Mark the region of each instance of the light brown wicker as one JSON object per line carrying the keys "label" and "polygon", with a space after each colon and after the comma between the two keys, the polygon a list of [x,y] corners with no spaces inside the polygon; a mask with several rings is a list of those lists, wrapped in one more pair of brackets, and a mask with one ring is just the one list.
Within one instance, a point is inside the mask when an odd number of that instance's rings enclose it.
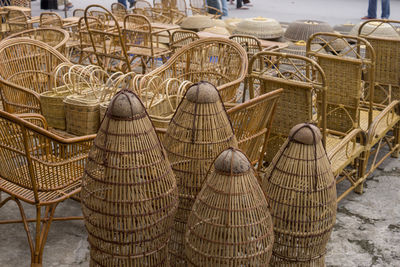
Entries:
{"label": "light brown wicker", "polygon": [[53,12],[42,12],[40,15],[40,27],[49,27],[62,28],[63,24],[62,18],[57,13]]}
{"label": "light brown wicker", "polygon": [[54,69],[60,64],[68,61],[62,54],[48,45],[40,41],[26,38],[14,38],[0,42],[0,75],[1,93],[4,110],[11,113],[41,113],[41,107],[39,98],[39,94],[43,92],[51,89],[52,78],[51,74]]}
{"label": "light brown wicker", "polygon": [[[400,40],[400,36],[398,32],[396,31],[396,27],[389,22],[390,23],[385,23],[384,20],[369,20],[355,25],[349,33],[349,35],[356,36],[360,34],[360,35],[364,36],[377,37],[395,39]],[[363,25],[362,29],[360,32],[361,25]]]}
{"label": "light brown wicker", "polygon": [[216,159],[210,169],[201,191],[198,195],[189,217],[185,239],[185,253],[189,266],[268,266],[272,251],[272,247],[274,242],[272,221],[264,194],[256,177],[257,175],[250,162],[240,150],[229,148],[221,153]]}
{"label": "light brown wicker", "polygon": [[128,14],[128,11],[126,7],[122,4],[118,2],[111,4],[111,11],[113,15],[118,19],[116,20],[123,21],[124,17]]}
{"label": "light brown wicker", "polygon": [[[31,266],[42,267],[43,253],[50,227],[53,221],[73,220],[82,219],[82,217],[55,217],[54,213],[57,206],[63,201],[80,192],[81,188],[81,179],[89,149],[95,136],[88,136],[70,139],[66,139],[47,131],[45,119],[38,114],[24,114],[22,118],[0,110],[0,191],[8,194],[6,198],[0,201],[0,207],[12,200],[16,202],[17,206],[8,205],[16,215],[18,208],[21,216],[21,220],[1,220],[2,232],[14,229],[23,230],[16,228],[5,228],[3,224],[16,223],[22,223],[27,236],[29,246],[23,246],[29,249],[31,256]],[[33,218],[27,218],[24,209],[29,205],[29,216],[36,216]],[[18,257],[29,257],[29,252],[22,254]],[[29,226],[30,221],[34,223],[33,228]]]}
{"label": "light brown wicker", "polygon": [[217,89],[209,83],[205,82],[200,82],[190,87],[185,95],[170,123],[163,139],[163,143],[168,155],[173,170],[176,175],[180,201],[173,228],[170,246],[171,264],[178,266],[185,266],[184,249],[184,236],[187,220],[197,195],[200,191],[206,176],[208,170],[215,157],[225,149],[232,146],[237,148],[237,142],[233,132],[232,126],[226,113]]}
{"label": "light brown wicker", "polygon": [[233,34],[246,35],[254,36],[261,39],[275,39],[283,36],[283,30],[279,22],[274,19],[270,18],[257,17],[255,18],[251,18],[245,19],[237,24],[236,28],[233,30]]}
{"label": "light brown wicker", "polygon": [[222,11],[214,7],[208,6],[206,0],[189,0],[190,8],[189,8],[191,11],[193,15],[205,15],[211,17],[209,18],[217,19],[221,17],[222,15]]}
{"label": "light brown wicker", "polygon": [[240,18],[226,18],[228,19],[224,19],[224,21],[226,25],[226,27],[231,34],[232,34],[234,30],[237,26],[238,22],[239,23],[244,19]]}
{"label": "light brown wicker", "polygon": [[31,0],[12,0],[10,1],[12,6],[19,6],[31,8]]}
{"label": "light brown wicker", "polygon": [[9,34],[11,34],[30,29],[32,28],[32,25],[28,23],[28,16],[23,12],[19,10],[9,10],[8,13]]}
{"label": "light brown wicker", "polygon": [[289,137],[282,147],[267,170],[263,180],[263,187],[273,220],[275,239],[270,266],[325,266],[326,247],[336,220],[336,186],[330,163],[321,141],[322,137],[320,130],[312,124],[298,124],[290,132]]}
{"label": "light brown wicker", "polygon": [[205,29],[213,26],[213,22],[210,17],[203,15],[193,15],[195,16],[190,16],[183,19],[180,25],[182,29],[193,30],[197,30],[197,31]]}
{"label": "light brown wicker", "polygon": [[291,23],[290,23],[284,35],[285,38],[292,41],[299,41],[303,40],[307,41],[310,36],[315,33],[320,32],[333,32],[333,28],[327,23],[322,21],[312,20],[298,20]]}
{"label": "light brown wicker", "polygon": [[146,113],[144,106],[133,92],[128,90],[121,90],[112,100],[90,152],[88,161],[82,181],[82,209],[85,220],[85,225],[89,235],[91,266],[169,266],[168,251],[168,242],[170,238],[170,230],[178,203],[176,181],[165,152]]}
{"label": "light brown wicker", "polygon": [[170,48],[171,48],[173,52],[176,52],[176,50],[193,42],[200,39],[200,38],[196,32],[187,30],[177,30],[172,33],[171,38]]}
{"label": "light brown wicker", "polygon": [[213,27],[206,28],[202,31],[216,34],[229,36],[230,34],[228,30],[224,27],[217,26],[213,26]]}

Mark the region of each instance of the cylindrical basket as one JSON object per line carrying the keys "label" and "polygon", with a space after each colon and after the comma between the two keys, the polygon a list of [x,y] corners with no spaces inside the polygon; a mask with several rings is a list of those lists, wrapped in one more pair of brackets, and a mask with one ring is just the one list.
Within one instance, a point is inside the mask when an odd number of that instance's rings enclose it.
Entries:
{"label": "cylindrical basket", "polygon": [[266,172],[263,181],[263,188],[269,205],[274,227],[275,239],[270,266],[325,266],[326,245],[329,240],[336,218],[336,184],[328,157],[321,141],[322,137],[320,130],[316,126],[309,124],[299,124],[292,128],[289,137],[273,160]]}

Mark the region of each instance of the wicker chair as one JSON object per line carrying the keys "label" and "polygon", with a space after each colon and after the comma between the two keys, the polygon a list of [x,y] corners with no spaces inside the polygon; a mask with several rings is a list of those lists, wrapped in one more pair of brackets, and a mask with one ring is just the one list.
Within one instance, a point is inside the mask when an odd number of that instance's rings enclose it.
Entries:
{"label": "wicker chair", "polygon": [[31,0],[12,0],[10,1],[12,6],[20,6],[24,7],[31,8]]}
{"label": "wicker chair", "polygon": [[[281,88],[285,89],[281,95],[272,126],[270,137],[267,144],[268,149],[265,157],[266,163],[270,163],[288,136],[290,129],[297,124],[305,122],[314,123],[320,127],[322,134],[322,140],[332,164],[334,175],[340,182],[342,177],[347,178],[351,184],[349,188],[345,193],[346,194],[357,187],[363,174],[363,159],[365,148],[365,133],[359,128],[355,128],[347,133],[340,132],[330,129],[327,123],[327,85],[325,75],[318,63],[306,57],[275,52],[265,51],[255,54],[249,63],[249,86],[251,98],[255,95],[256,89],[258,90],[260,94],[272,91]],[[282,65],[290,65],[290,68],[283,68],[290,71],[281,71]],[[258,80],[260,88],[255,87],[255,80]],[[259,69],[255,68],[254,64],[258,64]]]}
{"label": "wicker chair", "polygon": [[[61,221],[75,219],[82,219],[82,217],[67,217],[55,218],[54,213],[58,204],[80,192],[81,188],[81,181],[88,152],[95,135],[69,139],[64,139],[51,133],[44,128],[34,125],[40,122],[46,127],[45,119],[38,114],[24,115],[23,119],[0,110],[0,191],[8,194],[6,198],[0,203],[0,207],[11,200],[15,201],[20,211],[21,220],[14,220],[0,221],[0,224],[16,223],[22,223],[27,234],[31,257],[31,266],[42,266],[42,256],[51,223],[55,221]],[[36,218],[28,219],[25,214],[22,202],[36,207]],[[35,222],[35,236],[31,235],[28,223]]]}
{"label": "wicker chair", "polygon": [[[400,120],[399,111],[399,100],[393,100],[386,105],[379,104],[369,100],[375,99],[375,72],[382,72],[382,70],[375,71],[375,54],[374,50],[368,41],[360,37],[350,37],[345,35],[326,33],[313,34],[307,43],[307,52],[308,56],[316,58],[326,74],[328,87],[327,122],[331,129],[336,131],[345,132],[357,127],[361,127],[364,131],[368,132],[367,147],[367,158],[374,146],[379,143],[378,148],[378,153],[381,144],[387,142],[390,150],[382,160],[376,162],[376,156],[373,160],[370,173],[377,168],[390,153],[398,150],[399,146],[398,127],[396,126]],[[324,48],[329,47],[337,39],[353,48],[352,56],[348,56],[351,50],[347,49],[349,53],[335,53],[332,55],[323,55],[320,51]],[[325,40],[321,48],[311,49],[310,43]],[[362,193],[362,183],[360,183],[356,192]],[[365,53],[360,53],[361,47],[365,48]],[[368,175],[363,175],[361,181],[365,180]],[[395,137],[389,134],[393,130]],[[377,67],[382,67],[381,62]],[[353,47],[350,43],[356,43]],[[364,87],[361,86],[364,81]]]}
{"label": "wicker chair", "polygon": [[51,27],[62,28],[63,24],[62,18],[57,13],[53,12],[42,12],[40,15],[40,27]]}
{"label": "wicker chair", "polygon": [[[99,5],[89,5],[85,10],[85,15],[84,17],[87,31],[89,35],[92,44],[92,48],[85,48],[85,52],[89,53],[93,53],[96,57],[97,62],[95,63],[106,71],[120,71],[124,73],[131,72],[131,68],[124,40],[122,36],[122,31],[117,20],[111,12]],[[113,25],[111,28],[98,28],[99,25],[93,25],[91,15],[97,18],[101,21],[106,20],[106,24],[111,21]]]}
{"label": "wicker chair", "polygon": [[169,32],[164,30],[153,30],[150,21],[144,16],[142,15],[132,14],[129,15],[125,16],[124,23],[124,31],[125,43],[128,49],[128,55],[134,55],[130,58],[131,62],[136,61],[138,58],[142,67],[142,73],[147,73],[147,68],[154,69],[157,65],[157,59],[161,58],[164,63],[167,56],[172,52],[167,48],[161,47],[159,41],[160,34],[167,32],[169,35]]}
{"label": "wicker chair", "polygon": [[271,129],[271,125],[273,121],[276,108],[281,94],[284,90],[280,89],[262,95],[244,103],[238,105],[228,110],[227,113],[230,118],[238,143],[238,147],[246,154],[252,164],[254,165],[258,163],[258,169],[262,168],[264,156],[266,150],[266,146]]}
{"label": "wicker chair", "polygon": [[38,28],[36,29],[32,29],[13,34],[7,37],[6,39],[9,39],[21,37],[32,39],[44,42],[64,54],[67,42],[69,39],[69,33],[65,30],[54,28]]}
{"label": "wicker chair", "polygon": [[196,32],[187,30],[177,30],[172,33],[170,46],[173,52],[175,52],[180,48],[190,44],[191,43],[195,41],[200,39],[200,38]]}
{"label": "wicker chair", "polygon": [[238,43],[222,38],[205,38],[194,42],[181,49],[176,53],[162,66],[147,74],[141,81],[140,88],[146,88],[149,80],[154,76],[159,76],[162,81],[171,78],[176,78],[180,80],[187,80],[192,82],[207,81],[217,86],[217,87],[224,102],[236,103],[239,85],[245,78],[248,62],[245,50]]}
{"label": "wicker chair", "polygon": [[80,18],[84,17],[84,9],[75,9],[73,12],[73,17],[82,17]]}
{"label": "wicker chair", "polygon": [[17,10],[9,10],[8,13],[9,34],[11,34],[27,30],[32,28],[32,25],[28,23],[28,18],[24,12]]}
{"label": "wicker chair", "polygon": [[126,7],[120,3],[113,3],[111,6],[111,12],[119,21],[123,21],[125,16],[128,14],[128,11]]}
{"label": "wicker chair", "polygon": [[0,42],[0,80],[2,101],[4,110],[10,113],[41,113],[41,107],[39,98],[39,94],[50,89],[52,81],[51,73],[59,64],[68,61],[62,54],[53,48],[46,44],[37,40],[22,38],[14,38]]}
{"label": "wicker chair", "polygon": [[211,7],[206,4],[206,0],[189,0],[190,2],[190,9],[193,15],[206,15],[211,17],[215,19],[220,18],[222,15],[222,11],[213,7]]}

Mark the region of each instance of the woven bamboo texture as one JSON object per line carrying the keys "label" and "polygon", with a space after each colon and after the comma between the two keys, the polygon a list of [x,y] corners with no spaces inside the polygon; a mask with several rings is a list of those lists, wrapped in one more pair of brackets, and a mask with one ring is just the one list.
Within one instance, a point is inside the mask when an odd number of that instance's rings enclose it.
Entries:
{"label": "woven bamboo texture", "polygon": [[126,90],[122,90],[112,100],[90,152],[88,162],[83,179],[81,196],[85,225],[89,235],[91,266],[169,266],[168,251],[168,242],[170,238],[170,230],[178,203],[176,181],[165,152],[156,134],[143,105],[133,92]]}
{"label": "woven bamboo texture", "polygon": [[171,264],[175,266],[185,266],[184,249],[184,233],[188,217],[197,195],[200,191],[206,176],[208,170],[211,164],[217,155],[229,147],[237,147],[237,142],[232,127],[217,90],[210,84],[206,82],[200,82],[189,88],[178,108],[169,125],[166,133],[163,139],[163,144],[167,152],[173,170],[176,176],[179,194],[179,205],[174,224],[172,234],[172,238],[169,245],[171,258]]}
{"label": "woven bamboo texture", "polygon": [[19,10],[9,10],[8,12],[8,16],[9,34],[11,34],[26,30],[32,28],[32,27],[28,22],[28,16],[23,12]]}
{"label": "woven bamboo texture", "polygon": [[336,220],[336,187],[330,163],[321,141],[322,136],[318,128],[309,124],[301,124],[295,126],[291,131],[289,137],[280,150],[267,170],[263,180],[263,186],[273,221],[275,239],[270,266],[325,266],[326,245],[329,240],[331,232]]}
{"label": "woven bamboo texture", "polygon": [[112,3],[111,6],[111,12],[119,21],[123,21],[124,17],[128,14],[128,11],[125,6],[120,3]]}
{"label": "woven bamboo texture", "polygon": [[267,148],[266,146],[271,129],[271,125],[274,118],[276,108],[278,104],[279,98],[283,90],[281,89],[267,93],[238,105],[228,110],[227,112],[232,124],[238,142],[238,146],[247,156],[252,164],[258,163],[258,167],[261,168],[263,164],[264,155]]}
{"label": "woven bamboo texture", "polygon": [[40,41],[45,43],[62,53],[64,53],[66,44],[69,39],[69,33],[65,30],[54,28],[38,28],[36,29],[32,29],[13,34],[7,37],[6,39],[9,39],[21,37],[28,38]]}
{"label": "woven bamboo texture", "polygon": [[298,20],[289,24],[289,25],[284,35],[285,38],[291,41],[301,41],[301,40],[305,41],[309,39],[309,37],[315,33],[320,32],[333,32],[333,28],[326,22],[313,20]]}
{"label": "woven bamboo texture", "polygon": [[142,81],[140,86],[145,88],[147,83],[153,76],[157,76],[164,80],[171,78],[176,78],[180,80],[187,80],[193,82],[207,81],[217,86],[220,94],[224,102],[236,102],[238,91],[240,84],[244,79],[246,74],[248,63],[246,52],[240,45],[233,41],[227,40],[223,38],[206,38],[191,43],[178,51],[162,66],[147,74]]}
{"label": "woven bamboo texture", "polygon": [[40,27],[49,27],[62,28],[63,24],[62,18],[57,13],[53,12],[42,12],[40,15]]}
{"label": "woven bamboo texture", "polygon": [[14,38],[0,42],[0,83],[2,87],[1,93],[3,106],[4,110],[11,113],[41,113],[39,94],[50,89],[52,79],[51,73],[59,64],[69,61],[62,54],[45,43],[35,40],[24,38]]}
{"label": "woven bamboo texture", "polygon": [[188,262],[188,266],[268,266],[272,252],[273,240],[273,229],[271,216],[268,209],[268,205],[263,192],[256,177],[256,173],[248,159],[241,151],[231,148],[221,153],[216,159],[208,174],[202,190],[198,195],[189,217],[185,239],[185,252]]}
{"label": "woven bamboo texture", "polygon": [[205,15],[215,19],[220,18],[222,15],[222,11],[217,8],[209,6],[207,4],[206,0],[189,0],[190,9],[193,15]]}
{"label": "woven bamboo texture", "polygon": [[11,5],[15,6],[19,6],[31,8],[31,0],[11,0]]}
{"label": "woven bamboo texture", "polygon": [[[41,266],[43,253],[49,228],[54,217],[54,211],[59,203],[81,191],[81,179],[89,149],[95,136],[91,136],[69,139],[64,139],[51,133],[37,124],[46,127],[45,119],[37,114],[24,114],[23,119],[6,112],[0,110],[0,191],[6,192],[8,196],[0,203],[0,207],[10,200],[16,201],[21,215],[21,220],[16,222],[22,223],[27,234],[32,266]],[[33,220],[36,224],[34,234],[29,230],[33,230],[28,226],[28,220],[25,216],[24,209],[21,202],[34,206],[36,210],[36,216]],[[72,218],[56,218],[63,220]],[[0,221],[1,225],[8,221]],[[44,213],[42,207],[46,207]]]}
{"label": "woven bamboo texture", "polygon": [[187,30],[177,30],[173,32],[171,36],[171,42],[170,46],[173,52],[176,52],[176,50],[190,44],[191,43],[195,41],[200,39],[200,38],[196,32]]}
{"label": "woven bamboo texture", "polygon": [[257,17],[255,18],[249,18],[245,19],[238,23],[236,27],[233,31],[233,34],[244,35],[248,35],[256,37],[262,39],[274,39],[282,37],[284,32],[281,26],[277,20],[271,18]]}

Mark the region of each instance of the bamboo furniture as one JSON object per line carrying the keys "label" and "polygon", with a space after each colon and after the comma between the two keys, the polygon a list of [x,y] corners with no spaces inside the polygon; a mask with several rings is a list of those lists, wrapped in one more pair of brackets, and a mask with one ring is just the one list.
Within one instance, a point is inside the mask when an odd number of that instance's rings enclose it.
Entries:
{"label": "bamboo furniture", "polygon": [[73,13],[73,17],[84,17],[84,9],[74,9]]}
{"label": "bamboo furniture", "polygon": [[288,138],[266,171],[263,181],[263,188],[273,220],[275,239],[270,266],[325,266],[326,246],[328,242],[336,220],[336,208],[337,210],[335,180],[330,163],[322,143],[322,134],[316,126],[304,123],[293,127]]}
{"label": "bamboo furniture", "polygon": [[[114,72],[119,71],[126,73],[131,72],[130,62],[127,53],[127,49],[122,35],[122,31],[117,20],[112,13],[105,8],[99,5],[90,5],[86,7],[84,16],[86,29],[90,38],[92,46],[91,48],[85,48],[84,52],[92,53],[96,56],[96,60],[95,64],[101,67],[106,71],[110,71]],[[101,21],[106,21],[104,25],[111,21],[113,25],[110,29],[103,29],[96,27],[99,25],[93,25],[91,16],[97,17]]]}
{"label": "bamboo furniture", "polygon": [[209,16],[212,18],[217,19],[221,17],[222,15],[222,11],[218,9],[207,5],[206,0],[189,0],[190,8],[192,15],[204,15]]}
{"label": "bamboo furniture", "polygon": [[200,39],[200,38],[196,32],[187,30],[177,30],[172,33],[170,47],[174,54],[179,48],[181,48],[195,41]]}
{"label": "bamboo furniture", "polygon": [[9,10],[8,13],[8,17],[9,33],[11,34],[19,32],[33,28],[32,27],[32,25],[28,23],[28,19],[27,15],[23,12],[18,10]]}
{"label": "bamboo furniture", "polygon": [[[385,115],[399,117],[399,107],[397,103],[400,98],[400,38],[376,37],[374,33],[379,30],[382,26],[389,27],[397,29],[400,24],[400,21],[392,20],[370,20],[370,26],[368,30],[364,30],[366,23],[362,24],[359,29],[359,36],[367,40],[374,49],[376,56],[375,79],[374,95],[373,102],[378,105],[389,106],[395,105],[395,113]],[[395,124],[389,132],[382,120],[376,120],[370,128],[371,129],[368,133],[368,137],[370,148],[368,151],[367,156],[373,157],[372,163],[367,169],[365,175],[369,176],[390,154],[394,157],[398,157],[399,152],[400,134],[399,123]],[[381,157],[374,156],[380,154],[381,150],[386,144],[388,148],[388,152]],[[392,117],[388,121],[392,124],[397,120]],[[371,26],[375,25],[375,29]]]}
{"label": "bamboo furniture", "polygon": [[189,216],[185,239],[185,253],[189,266],[268,266],[271,257],[274,240],[272,221],[267,202],[258,180],[256,172],[247,158],[240,150],[229,148],[221,153],[215,160],[209,170],[202,189],[198,195]]}
{"label": "bamboo furniture", "polygon": [[39,94],[50,89],[52,77],[51,73],[59,64],[69,61],[62,54],[53,48],[46,44],[37,40],[22,38],[14,38],[0,42],[0,73],[1,97],[4,110],[10,113],[41,113],[40,99]]}
{"label": "bamboo furniture", "polygon": [[62,28],[63,26],[63,22],[61,16],[54,12],[42,12],[40,15],[40,22],[39,27],[51,27]]}
{"label": "bamboo furniture", "polygon": [[169,31],[163,29],[159,30],[153,28],[149,20],[143,15],[132,14],[125,16],[123,34],[125,38],[125,43],[128,51],[126,52],[130,55],[130,64],[137,60],[140,62],[143,74],[148,72],[148,68],[152,71],[157,65],[158,59],[161,58],[162,62],[165,62],[167,57],[171,52],[171,50],[160,46],[159,39],[161,34],[166,33],[168,34],[168,40],[170,37]]}
{"label": "bamboo furniture", "polygon": [[53,28],[39,28],[35,29],[32,29],[13,34],[7,37],[6,39],[18,38],[21,37],[28,38],[40,41],[45,43],[57,50],[61,53],[65,52],[66,45],[69,39],[69,33],[63,29]]}
{"label": "bamboo furniture", "polygon": [[200,192],[208,170],[215,157],[224,150],[232,146],[237,148],[237,142],[231,124],[227,115],[219,94],[216,88],[208,82],[200,82],[191,86],[186,93],[184,98],[178,107],[169,125],[166,133],[163,139],[163,144],[170,160],[172,169],[176,175],[179,195],[179,204],[173,227],[171,240],[169,246],[172,266],[185,266],[186,261],[184,257],[184,237],[187,220],[197,195]]}
{"label": "bamboo furniture", "polygon": [[[307,43],[307,52],[308,56],[316,58],[319,65],[323,68],[327,78],[328,91],[327,114],[327,122],[330,129],[344,133],[349,131],[354,128],[359,127],[367,133],[366,160],[370,153],[369,151],[377,144],[381,144],[388,140],[387,133],[393,130],[395,138],[390,138],[393,143],[389,146],[391,151],[387,153],[386,157],[399,149],[399,143],[398,130],[396,124],[400,121],[400,117],[398,112],[399,106],[399,100],[394,100],[386,105],[380,105],[370,100],[375,98],[375,75],[376,59],[375,52],[370,43],[363,38],[329,33],[319,33],[311,36]],[[348,53],[352,52],[352,56],[347,56],[347,53],[340,53],[334,52],[331,55],[321,54],[320,49],[314,50],[310,48],[310,43],[315,42],[321,42],[323,48],[330,46],[335,40],[341,40],[350,47],[350,43],[356,43]],[[366,166],[364,166],[360,179],[347,179],[350,183],[350,188],[355,187],[357,193],[362,193],[363,189],[363,181],[367,178],[365,174]],[[372,164],[374,170],[382,161]],[[365,48],[365,53],[360,53],[361,46]],[[368,164],[367,159],[364,164]]]}
{"label": "bamboo furniture", "polygon": [[88,240],[91,248],[90,256],[91,266],[169,266],[168,249],[168,242],[170,238],[170,229],[178,203],[176,182],[167,157],[143,105],[134,93],[128,90],[121,90],[111,101],[100,129],[89,153],[88,161],[82,181],[82,208],[86,228],[89,234]]}
{"label": "bamboo furniture", "polygon": [[29,8],[31,8],[31,0],[11,0],[11,6],[19,6]]}
{"label": "bamboo furniture", "polygon": [[123,21],[124,17],[128,14],[128,11],[126,7],[120,3],[112,3],[111,6],[111,13],[116,17],[118,21]]}
{"label": "bamboo furniture", "polygon": [[270,18],[258,17],[253,18],[248,18],[243,20],[238,23],[233,31],[233,34],[244,35],[250,35],[262,39],[274,39],[282,37],[284,32],[280,24],[277,20]]}
{"label": "bamboo furniture", "polygon": [[279,98],[283,91],[282,88],[259,96],[252,99],[227,110],[227,113],[231,121],[234,132],[238,142],[238,146],[246,155],[254,166],[256,163],[259,170],[263,165],[264,156],[267,149],[267,144],[276,108],[279,102]]}
{"label": "bamboo furniture", "polygon": [[[7,197],[0,203],[0,207],[12,200],[16,202],[21,216],[21,220],[13,220],[1,221],[0,224],[17,223],[22,223],[26,232],[31,256],[31,266],[42,266],[43,252],[51,223],[57,221],[82,219],[82,217],[64,217],[58,218],[54,217],[55,210],[59,203],[79,193],[81,189],[81,178],[90,146],[95,135],[76,138],[65,139],[51,133],[44,128],[34,125],[40,122],[46,127],[45,119],[37,114],[26,114],[21,118],[0,110],[0,130],[1,134],[0,143],[0,191],[7,193]],[[34,206],[36,210],[36,218],[32,219],[26,217],[22,202]],[[30,222],[35,222],[34,235],[32,236],[29,226]]]}
{"label": "bamboo furniture", "polygon": [[[320,66],[314,60],[301,56],[276,52],[264,51],[255,55],[250,62],[249,73],[249,79],[250,97],[283,88],[284,90],[280,97],[267,146],[265,165],[270,163],[286,139],[291,128],[300,123],[307,122],[316,124],[322,131],[322,141],[325,147],[332,165],[334,176],[340,182],[346,179],[350,184],[344,193],[340,192],[339,200],[357,187],[363,175],[364,155],[366,142],[364,133],[360,128],[356,127],[340,133],[337,129],[331,129],[331,125],[327,124],[328,106],[332,107],[331,99],[327,100],[327,94],[329,89],[324,72]],[[329,113],[330,119],[334,120],[333,113]],[[256,61],[260,68],[253,68]]]}
{"label": "bamboo furniture", "polygon": [[309,37],[315,33],[320,32],[333,32],[333,28],[326,22],[314,20],[298,20],[289,24],[288,28],[287,29],[284,34],[284,37],[289,40],[295,42],[303,40],[305,41],[309,39]]}
{"label": "bamboo furniture", "polygon": [[149,80],[154,76],[158,76],[162,81],[172,77],[181,80],[187,80],[192,82],[207,81],[217,86],[220,94],[224,102],[236,103],[239,85],[244,79],[246,74],[248,62],[245,50],[236,42],[221,38],[205,38],[207,39],[198,40],[190,44],[179,50],[163,65],[149,73],[141,80],[140,87],[145,88]]}

